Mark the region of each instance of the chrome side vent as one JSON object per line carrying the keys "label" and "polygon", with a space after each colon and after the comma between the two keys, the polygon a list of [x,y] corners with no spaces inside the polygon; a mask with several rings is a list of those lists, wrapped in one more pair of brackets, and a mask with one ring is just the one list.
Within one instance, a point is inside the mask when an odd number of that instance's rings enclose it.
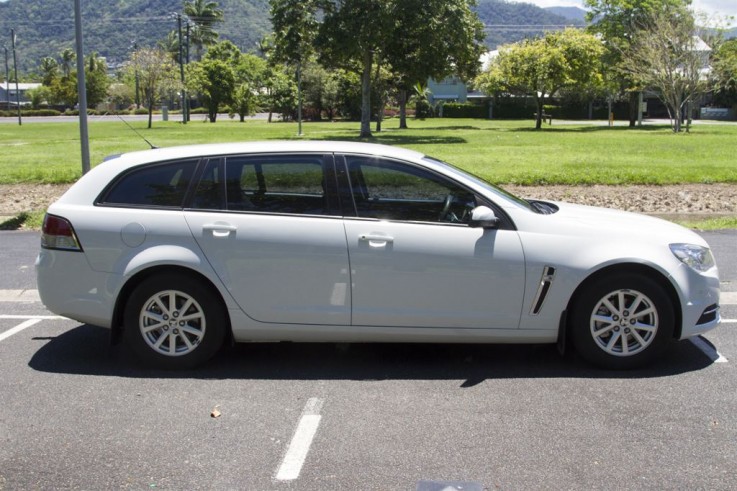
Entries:
{"label": "chrome side vent", "polygon": [[541,281],[534,299],[530,313],[532,315],[538,315],[541,310],[545,300],[553,282],[555,274],[555,267],[545,266],[543,270]]}

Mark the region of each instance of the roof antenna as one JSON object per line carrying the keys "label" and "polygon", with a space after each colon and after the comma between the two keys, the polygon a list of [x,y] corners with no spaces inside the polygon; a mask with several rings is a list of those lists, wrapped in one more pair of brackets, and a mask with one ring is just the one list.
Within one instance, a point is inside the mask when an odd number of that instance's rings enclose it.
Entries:
{"label": "roof antenna", "polygon": [[155,149],[159,148],[151,143],[125,120],[118,114],[118,118],[122,121],[137,135],[141,138],[149,145],[151,149]]}

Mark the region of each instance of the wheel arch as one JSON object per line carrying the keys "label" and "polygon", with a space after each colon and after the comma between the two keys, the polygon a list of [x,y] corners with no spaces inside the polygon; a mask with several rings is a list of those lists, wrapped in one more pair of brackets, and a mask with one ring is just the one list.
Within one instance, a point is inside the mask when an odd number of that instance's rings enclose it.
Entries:
{"label": "wheel arch", "polygon": [[[669,279],[660,271],[648,265],[636,263],[620,263],[607,266],[592,273],[581,282],[570,297],[564,314],[572,312],[573,306],[583,291],[585,291],[591,284],[604,278],[616,274],[635,274],[644,276],[654,281],[663,288],[674,308],[674,328],[673,335],[674,339],[680,339],[682,331],[682,308],[681,301],[675,288]],[[565,331],[563,339],[567,338],[572,326],[572,315],[565,315],[566,322],[561,323],[561,329]]]}
{"label": "wheel arch", "polygon": [[112,333],[111,342],[116,345],[120,341],[124,327],[123,317],[126,303],[132,292],[142,283],[149,278],[157,275],[170,274],[183,274],[195,279],[212,290],[216,295],[222,309],[225,314],[228,325],[226,327],[226,335],[232,342],[232,327],[229,312],[225,301],[220,291],[212,281],[204,275],[188,267],[176,265],[158,265],[139,271],[127,280],[116,297],[116,302],[114,307],[111,328]]}

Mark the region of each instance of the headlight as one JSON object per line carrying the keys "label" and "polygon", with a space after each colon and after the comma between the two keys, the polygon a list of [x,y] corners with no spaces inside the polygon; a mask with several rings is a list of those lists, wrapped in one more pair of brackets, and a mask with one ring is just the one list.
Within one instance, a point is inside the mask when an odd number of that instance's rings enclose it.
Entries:
{"label": "headlight", "polygon": [[673,254],[682,262],[697,271],[704,272],[712,268],[715,264],[713,256],[709,248],[697,245],[689,244],[670,244],[670,248]]}

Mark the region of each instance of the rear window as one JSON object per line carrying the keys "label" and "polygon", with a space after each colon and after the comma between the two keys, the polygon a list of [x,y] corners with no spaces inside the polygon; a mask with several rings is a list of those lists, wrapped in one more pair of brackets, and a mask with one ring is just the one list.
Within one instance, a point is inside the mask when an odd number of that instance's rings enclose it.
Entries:
{"label": "rear window", "polygon": [[110,187],[98,202],[99,204],[181,208],[198,161],[194,159],[146,166],[129,171],[118,178]]}

